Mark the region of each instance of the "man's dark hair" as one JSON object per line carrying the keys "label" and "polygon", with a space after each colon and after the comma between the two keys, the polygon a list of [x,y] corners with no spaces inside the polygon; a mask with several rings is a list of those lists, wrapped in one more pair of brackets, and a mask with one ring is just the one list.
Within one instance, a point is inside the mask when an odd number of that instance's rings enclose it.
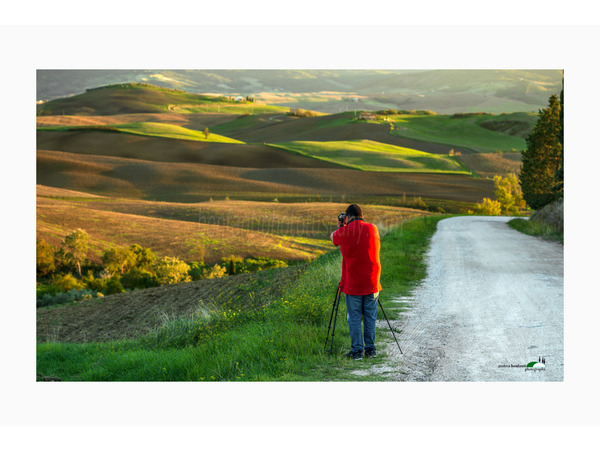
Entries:
{"label": "man's dark hair", "polygon": [[362,218],[363,216],[361,208],[356,204],[351,204],[346,210],[345,214],[349,217],[357,217]]}

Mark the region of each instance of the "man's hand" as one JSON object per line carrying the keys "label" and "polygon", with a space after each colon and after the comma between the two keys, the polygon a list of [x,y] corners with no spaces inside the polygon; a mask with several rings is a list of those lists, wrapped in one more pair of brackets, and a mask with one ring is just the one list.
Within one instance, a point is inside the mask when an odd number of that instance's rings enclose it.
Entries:
{"label": "man's hand", "polygon": [[[344,220],[341,220],[338,215],[337,223],[338,229],[344,226]],[[330,238],[333,244],[333,235],[335,232],[335,231],[331,233]]]}

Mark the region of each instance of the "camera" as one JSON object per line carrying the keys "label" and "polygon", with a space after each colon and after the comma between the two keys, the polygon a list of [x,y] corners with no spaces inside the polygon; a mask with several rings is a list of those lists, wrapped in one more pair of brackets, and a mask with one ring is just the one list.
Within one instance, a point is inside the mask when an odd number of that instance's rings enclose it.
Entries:
{"label": "camera", "polygon": [[342,213],[338,215],[338,221],[341,221],[341,225],[342,227],[345,226],[345,222],[346,214],[344,213]]}

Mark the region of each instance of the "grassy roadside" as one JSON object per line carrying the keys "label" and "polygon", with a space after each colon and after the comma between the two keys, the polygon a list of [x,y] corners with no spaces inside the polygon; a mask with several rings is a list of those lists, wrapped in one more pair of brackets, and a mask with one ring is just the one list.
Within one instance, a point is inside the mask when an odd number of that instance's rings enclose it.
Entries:
{"label": "grassy roadside", "polygon": [[564,244],[564,234],[550,225],[535,221],[523,219],[513,219],[507,223],[514,229],[528,235],[539,237],[543,239]]}
{"label": "grassy roadside", "polygon": [[[244,308],[245,297],[234,298],[220,309],[199,306],[195,316],[171,320],[148,336],[135,340],[80,344],[40,343],[37,347],[37,374],[56,377],[66,381],[299,381],[378,380],[375,375],[366,377],[351,374],[349,369],[368,367],[377,360],[348,361],[340,356],[349,348],[349,334],[344,320],[345,310],[344,301],[340,303],[333,358],[323,349],[333,299],[341,270],[341,254],[336,250],[307,265],[305,271],[279,295],[260,299],[258,308]],[[390,319],[397,316],[398,310],[391,297],[407,294],[426,274],[424,256],[429,240],[442,216],[426,216],[407,222],[392,230],[382,230],[382,284],[384,288],[380,297]],[[252,299],[253,293],[250,289],[246,298]],[[386,339],[381,332],[378,339]]]}

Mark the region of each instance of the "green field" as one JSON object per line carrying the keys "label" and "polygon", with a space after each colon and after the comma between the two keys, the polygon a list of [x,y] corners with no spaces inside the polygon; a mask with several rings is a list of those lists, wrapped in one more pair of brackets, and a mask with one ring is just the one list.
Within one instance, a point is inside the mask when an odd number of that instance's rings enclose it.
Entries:
{"label": "green field", "polygon": [[180,126],[162,123],[150,122],[141,122],[139,123],[130,123],[106,126],[73,126],[43,127],[39,130],[46,131],[83,131],[87,130],[94,131],[120,132],[153,137],[158,137],[174,139],[181,139],[206,142],[229,143],[243,144],[244,142],[217,134],[209,132],[208,139],[202,131],[193,130]]}
{"label": "green field", "polygon": [[273,144],[271,146],[294,152],[306,156],[338,164],[347,167],[364,171],[401,172],[419,172],[469,174],[468,170],[453,158],[449,156],[433,154],[411,149],[368,140],[360,140],[356,141],[345,141],[317,142],[303,141]]}
{"label": "green field", "polygon": [[502,152],[521,151],[526,148],[525,137],[533,127],[537,119],[537,115],[532,113],[515,113],[500,116],[484,115],[472,116],[461,118],[453,118],[449,115],[425,116],[410,115],[390,116],[390,120],[393,121],[391,134],[398,136],[459,147],[483,153],[500,151]]}

